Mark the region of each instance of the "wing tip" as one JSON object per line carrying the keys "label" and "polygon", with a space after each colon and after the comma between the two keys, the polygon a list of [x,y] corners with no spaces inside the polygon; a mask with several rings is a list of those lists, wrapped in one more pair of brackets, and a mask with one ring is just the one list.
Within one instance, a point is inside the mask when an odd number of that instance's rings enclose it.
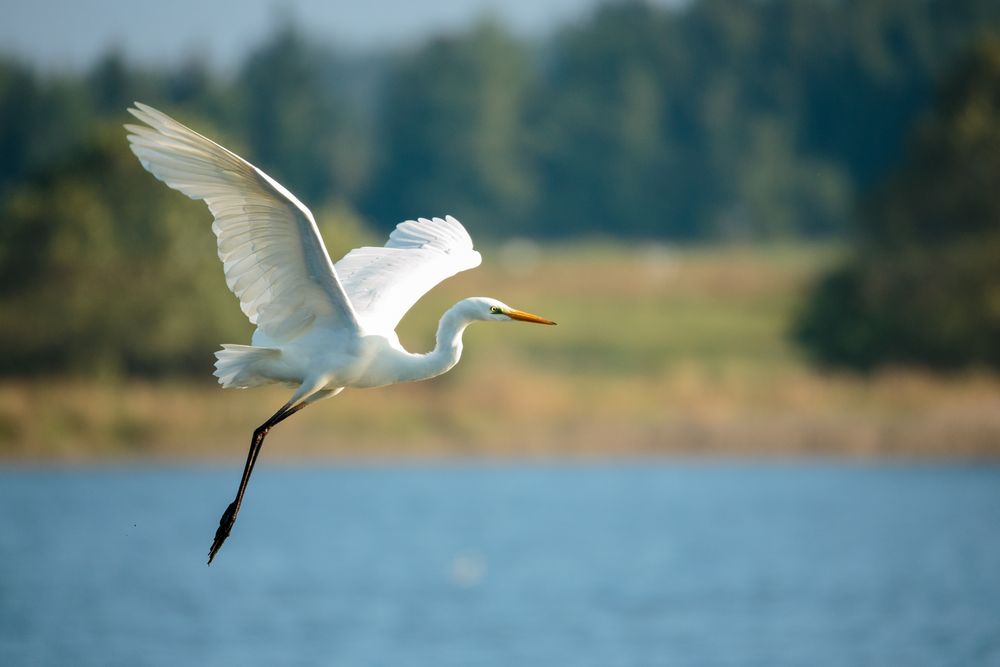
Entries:
{"label": "wing tip", "polygon": [[156,109],[148,105],[138,101],[133,101],[131,106],[127,107],[126,111],[133,116],[143,121],[148,123],[147,117],[154,115],[157,111]]}

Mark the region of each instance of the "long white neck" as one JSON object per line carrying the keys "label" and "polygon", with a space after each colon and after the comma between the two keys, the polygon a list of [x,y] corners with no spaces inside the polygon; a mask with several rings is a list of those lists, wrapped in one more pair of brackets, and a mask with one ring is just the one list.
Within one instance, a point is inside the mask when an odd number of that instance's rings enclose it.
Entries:
{"label": "long white neck", "polygon": [[436,336],[436,346],[431,352],[424,354],[411,354],[401,369],[399,381],[411,381],[427,379],[443,374],[456,365],[460,359],[463,347],[462,336],[467,326],[473,321],[462,313],[462,301],[445,312],[440,320]]}

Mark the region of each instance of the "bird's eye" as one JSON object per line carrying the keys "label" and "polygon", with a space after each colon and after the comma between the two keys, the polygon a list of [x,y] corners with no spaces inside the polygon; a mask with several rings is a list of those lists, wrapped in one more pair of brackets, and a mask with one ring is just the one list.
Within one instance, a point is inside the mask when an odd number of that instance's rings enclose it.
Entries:
{"label": "bird's eye", "polygon": [[494,306],[490,308],[491,315],[492,314],[501,314],[501,310],[498,306]]}

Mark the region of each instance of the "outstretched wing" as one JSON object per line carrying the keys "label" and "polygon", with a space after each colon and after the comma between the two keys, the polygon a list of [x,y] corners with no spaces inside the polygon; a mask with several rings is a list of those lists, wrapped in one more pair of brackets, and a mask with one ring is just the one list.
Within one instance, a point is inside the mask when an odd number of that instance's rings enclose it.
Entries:
{"label": "outstretched wing", "polygon": [[384,247],[364,247],[353,250],[336,263],[336,270],[363,326],[370,331],[392,332],[403,316],[421,296],[443,280],[460,272],[478,266],[481,262],[481,255],[474,250],[471,238],[460,222],[450,215],[445,218],[410,220],[400,223],[391,234]]}
{"label": "outstretched wing", "polygon": [[213,230],[217,237],[218,254],[223,263],[228,287],[235,293],[246,316],[273,340],[287,340],[298,335],[320,320],[329,326],[357,329],[357,318],[327,252],[311,212],[281,185],[244,159],[153,108],[137,102],[127,111],[149,126],[127,125],[129,145],[144,167],[164,183],[194,199],[204,199],[214,217]]}

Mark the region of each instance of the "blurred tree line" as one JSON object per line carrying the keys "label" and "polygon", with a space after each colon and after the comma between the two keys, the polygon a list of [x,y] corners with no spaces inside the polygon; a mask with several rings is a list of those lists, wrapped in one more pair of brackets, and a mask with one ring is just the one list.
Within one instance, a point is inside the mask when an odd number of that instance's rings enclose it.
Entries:
{"label": "blurred tree line", "polygon": [[129,153],[121,126],[133,99],[156,105],[254,161],[316,210],[334,257],[361,239],[377,241],[401,218],[451,213],[463,220],[477,238],[606,236],[691,241],[844,236],[860,196],[875,189],[904,155],[906,133],[928,109],[938,81],[984,32],[1000,27],[1000,4],[993,0],[698,0],[673,9],[637,2],[613,2],[540,42],[526,42],[493,21],[401,51],[361,55],[342,53],[289,24],[281,25],[230,75],[222,76],[197,58],[177,67],[140,68],[114,52],[80,73],[44,74],[14,60],[0,58],[0,344],[12,353],[0,360],[0,372],[106,368],[146,374],[203,369],[216,341],[244,339],[247,326],[227,299],[207,225],[185,224],[185,218],[208,218],[207,212],[153,180]]}

